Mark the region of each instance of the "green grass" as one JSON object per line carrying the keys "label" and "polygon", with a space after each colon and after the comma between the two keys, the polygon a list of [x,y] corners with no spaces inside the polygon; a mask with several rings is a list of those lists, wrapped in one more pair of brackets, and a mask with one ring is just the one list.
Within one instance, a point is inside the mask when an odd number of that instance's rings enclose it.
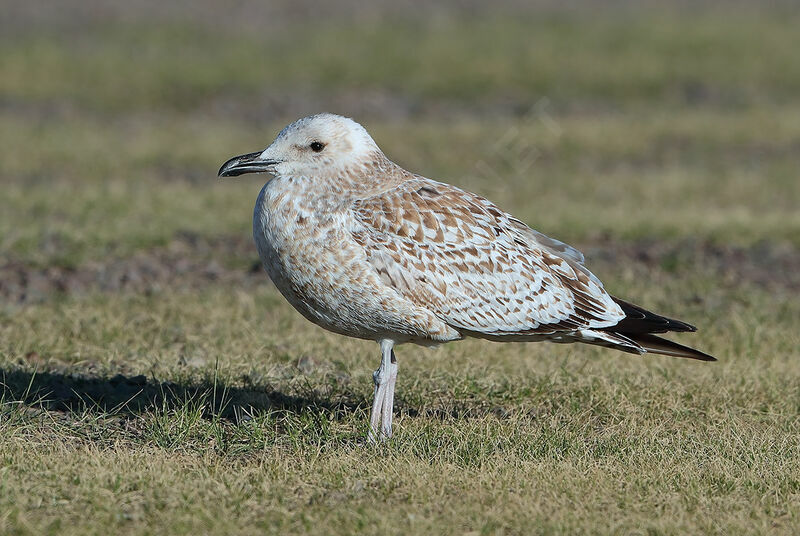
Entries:
{"label": "green grass", "polygon": [[[471,530],[526,532],[531,525],[541,531],[613,531],[646,528],[655,532],[757,532],[778,528],[795,531],[800,484],[797,367],[799,339],[793,326],[800,310],[790,298],[779,299],[752,288],[715,293],[717,321],[706,320],[703,333],[693,338],[722,360],[713,366],[658,357],[639,359],[602,350],[542,345],[500,345],[470,340],[432,351],[401,347],[396,437],[390,444],[371,449],[363,444],[377,345],[327,335],[300,318],[268,287],[251,296],[222,288],[207,292],[74,300],[38,305],[3,319],[3,352],[16,373],[12,390],[3,406],[2,441],[5,528],[27,526],[34,532],[69,528],[77,533],[138,530],[146,523],[169,528],[172,533],[208,532],[291,531],[325,534],[364,528],[458,533]],[[683,283],[674,279],[645,297],[653,305],[680,297]],[[120,371],[128,377],[145,374],[149,383],[124,390],[110,388],[108,377]],[[44,414],[10,401],[44,399]],[[24,356],[37,351],[43,373],[37,374]],[[311,356],[314,365],[302,372],[295,367],[298,356]],[[74,393],[84,393],[100,405],[80,401]],[[68,413],[56,410],[62,402],[72,406]]]}
{"label": "green grass", "polygon": [[[589,261],[613,293],[700,326],[700,332],[679,338],[720,358],[711,365],[656,356],[640,358],[591,347],[463,341],[434,350],[400,347],[394,440],[374,448],[364,445],[378,345],[326,333],[297,315],[270,284],[176,273],[174,289],[146,270],[134,273],[152,283],[143,294],[91,286],[45,293],[34,302],[0,301],[0,534],[351,534],[355,533],[466,534],[793,534],[800,531],[800,334],[796,279],[784,276],[798,264],[773,261],[776,250],[795,260],[800,243],[800,64],[796,60],[797,13],[791,9],[595,10],[473,14],[366,16],[308,20],[272,18],[264,28],[233,26],[236,16],[204,3],[203,16],[164,20],[137,6],[126,19],[93,19],[80,10],[54,23],[0,23],[0,278],[19,270],[30,279],[92,273],[99,279],[114,264],[155,257],[178,242],[167,263],[195,257],[215,260],[231,274],[247,271],[257,255],[236,245],[250,234],[251,211],[262,178],[216,181],[216,169],[227,157],[263,147],[294,116],[329,109],[361,120],[390,157],[411,170],[479,192],[546,234],[579,244],[611,244],[613,256]],[[687,250],[649,260],[622,251],[629,245],[687,244]],[[731,267],[720,266],[711,246],[727,253]]]}
{"label": "green grass", "polygon": [[[536,228],[570,241],[584,241],[601,232],[632,239],[656,235],[677,237],[696,232],[716,240],[749,245],[766,237],[800,244],[800,183],[795,172],[800,164],[800,108],[786,107],[778,114],[771,109],[742,112],[686,111],[585,117],[533,115],[514,120],[387,123],[383,120],[367,123],[388,155],[409,169],[482,193]],[[14,118],[0,127],[0,140],[6,141],[9,158],[0,163],[7,204],[0,217],[0,252],[28,262],[75,264],[113,254],[127,255],[138,248],[163,244],[180,231],[190,230],[212,235],[249,234],[250,208],[264,179],[256,177],[216,181],[215,170],[228,157],[266,146],[280,127],[247,127],[230,120],[172,119],[150,119],[149,128],[124,126],[110,131],[98,120],[34,126]],[[29,158],[32,146],[38,147],[35,160]]]}
{"label": "green grass", "polygon": [[800,69],[793,54],[798,13],[734,9],[722,16],[718,11],[670,14],[669,10],[600,16],[538,13],[526,16],[412,17],[381,24],[365,21],[312,22],[273,27],[260,31],[241,31],[214,24],[207,27],[173,23],[154,25],[146,22],[89,24],[83,32],[51,35],[8,33],[0,57],[6,73],[0,84],[0,94],[25,101],[64,100],[96,110],[151,109],[153,105],[186,111],[221,94],[232,93],[247,99],[272,91],[343,91],[351,88],[386,89],[419,97],[473,100],[489,94],[519,96],[548,95],[563,103],[574,99],[631,103],[654,99],[684,100],[686,91],[701,90],[732,106],[765,96],[790,101],[800,88]]}

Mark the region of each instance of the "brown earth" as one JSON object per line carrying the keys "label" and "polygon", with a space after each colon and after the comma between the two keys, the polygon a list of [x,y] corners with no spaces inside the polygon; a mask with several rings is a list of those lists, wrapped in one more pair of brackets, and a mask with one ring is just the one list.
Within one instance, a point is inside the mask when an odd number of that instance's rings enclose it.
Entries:
{"label": "brown earth", "polygon": [[[227,237],[207,238],[188,233],[180,233],[167,246],[141,251],[130,257],[95,261],[76,267],[49,266],[40,267],[13,260],[0,265],[0,300],[13,304],[37,303],[59,296],[103,292],[155,293],[165,289],[194,289],[213,284],[247,287],[269,284],[268,278],[261,268],[254,245],[244,237]],[[626,242],[600,238],[589,243],[576,245],[585,253],[588,266],[603,279],[622,269],[644,277],[658,273],[677,276],[688,272],[705,274],[728,286],[747,284],[771,290],[800,291],[800,250],[789,244],[764,241],[747,247],[723,245],[703,240],[686,239],[675,241],[642,240]],[[225,265],[235,258],[237,266]]]}
{"label": "brown earth", "polygon": [[[141,251],[128,258],[116,258],[92,262],[76,267],[52,266],[40,267],[13,260],[0,266],[0,300],[20,304],[41,302],[59,295],[74,295],[92,292],[121,292],[154,293],[166,289],[190,289],[212,284],[224,284],[247,287],[268,283],[268,279],[261,269],[253,244],[239,237],[202,238],[190,233],[180,233],[166,246]],[[224,266],[228,258],[245,259],[251,256],[253,262],[236,269]]]}

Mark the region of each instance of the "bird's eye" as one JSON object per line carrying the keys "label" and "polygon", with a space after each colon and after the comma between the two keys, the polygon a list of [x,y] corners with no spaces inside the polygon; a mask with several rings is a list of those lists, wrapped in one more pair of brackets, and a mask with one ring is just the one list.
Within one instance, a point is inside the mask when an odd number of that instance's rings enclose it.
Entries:
{"label": "bird's eye", "polygon": [[315,142],[310,143],[309,147],[315,152],[320,152],[324,149],[325,145],[325,144],[322,143],[317,141],[313,141]]}

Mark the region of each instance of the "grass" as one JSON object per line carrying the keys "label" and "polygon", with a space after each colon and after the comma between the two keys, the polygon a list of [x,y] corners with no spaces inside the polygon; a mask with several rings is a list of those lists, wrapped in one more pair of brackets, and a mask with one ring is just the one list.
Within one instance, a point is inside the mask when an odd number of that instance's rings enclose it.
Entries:
{"label": "grass", "polygon": [[[150,109],[154,106],[183,110],[230,92],[246,98],[273,91],[317,88],[337,92],[351,88],[376,89],[392,88],[399,93],[425,98],[475,99],[488,94],[556,96],[560,101],[580,99],[638,102],[664,98],[681,100],[682,92],[695,88],[719,95],[723,103],[740,104],[761,95],[790,100],[800,87],[800,69],[792,54],[798,13],[734,9],[722,16],[716,11],[688,14],[665,11],[633,14],[608,13],[606,17],[542,12],[527,16],[415,17],[375,25],[369,21],[308,22],[252,32],[213,26],[189,26],[175,22],[153,25],[146,19],[125,24],[104,21],[86,25],[81,32],[21,35],[10,30],[1,57],[6,70],[0,93],[29,102],[58,99],[97,110]],[[87,92],[87,80],[97,88]]]}
{"label": "grass", "polygon": [[[236,15],[209,6],[196,18],[161,20],[148,7],[132,5],[129,17],[96,19],[79,10],[54,22],[23,18],[0,31],[0,299],[13,272],[27,285],[49,276],[57,290],[27,301],[0,302],[0,534],[248,534],[254,533],[569,534],[798,533],[800,504],[800,343],[796,279],[761,275],[795,267],[773,260],[775,250],[794,260],[800,245],[800,100],[800,78],[793,45],[798,14],[791,10],[699,9],[627,10],[464,13],[445,8],[444,15],[300,20],[271,18],[269,31],[233,26]],[[325,333],[299,316],[268,282],[223,276],[247,271],[257,256],[246,248],[258,180],[215,181],[215,170],[226,158],[264,146],[287,120],[326,107],[363,121],[388,155],[409,169],[483,193],[542,232],[584,245],[612,243],[608,256],[588,259],[611,292],[700,326],[700,333],[679,338],[721,358],[714,364],[625,355],[590,347],[463,341],[434,350],[400,347],[395,439],[372,449],[364,444],[378,346]],[[100,279],[117,264],[158,257],[167,248],[174,286],[146,267],[126,274],[152,282],[146,292],[101,285],[72,288],[59,279],[90,272]],[[651,261],[623,252],[631,243],[648,255],[647,244],[698,244],[697,248]],[[223,277],[180,274],[183,257],[217,260]],[[723,268],[703,246],[730,253]]]}
{"label": "grass", "polygon": [[[3,354],[14,373],[3,409],[3,436],[5,528],[54,531],[69,528],[77,533],[141,530],[147,525],[169,527],[171,532],[346,532],[355,528],[454,533],[471,530],[525,532],[532,526],[543,532],[650,530],[656,533],[794,531],[800,486],[797,363],[800,341],[793,326],[800,312],[794,300],[750,288],[711,291],[707,305],[687,308],[688,318],[712,310],[717,319],[706,319],[697,342],[723,360],[714,366],[658,358],[638,359],[594,349],[536,345],[500,345],[469,340],[430,352],[401,347],[396,440],[375,450],[363,445],[377,346],[321,332],[299,317],[266,285],[253,295],[226,288],[145,297],[136,295],[60,301],[28,307],[3,319]],[[684,300],[686,281],[668,276],[659,290],[631,288],[630,293],[665,310]],[[298,368],[302,356],[313,364]],[[114,374],[128,378],[115,385]]]}
{"label": "grass", "polygon": [[[786,107],[778,115],[770,109],[741,112],[692,111],[588,117],[533,115],[513,120],[401,123],[375,122],[374,133],[388,155],[412,170],[482,193],[537,228],[571,241],[583,241],[600,232],[632,239],[655,235],[682,236],[695,232],[728,243],[752,244],[766,236],[800,245],[800,217],[796,209],[800,193],[795,171],[799,164],[800,108]],[[139,248],[163,244],[179,231],[190,230],[213,236],[249,232],[250,208],[263,181],[256,177],[214,182],[214,171],[227,157],[267,145],[279,126],[240,128],[235,121],[180,120],[174,118],[150,120],[151,129],[122,127],[109,131],[98,121],[38,126],[18,118],[0,128],[0,139],[8,141],[9,158],[2,163],[7,207],[0,216],[1,252],[29,262],[77,264],[113,253],[126,255]],[[37,146],[37,158],[32,163],[25,147]],[[72,150],[76,142],[87,152]],[[555,132],[544,122],[555,121]]]}

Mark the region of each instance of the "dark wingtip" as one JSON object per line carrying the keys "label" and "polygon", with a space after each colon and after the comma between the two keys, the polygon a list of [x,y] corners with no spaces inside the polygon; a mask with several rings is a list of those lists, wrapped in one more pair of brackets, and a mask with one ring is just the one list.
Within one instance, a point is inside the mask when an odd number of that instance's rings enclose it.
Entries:
{"label": "dark wingtip", "polygon": [[651,353],[680,357],[709,362],[717,362],[715,357],[698,350],[652,334],[637,334],[627,336]]}
{"label": "dark wingtip", "polygon": [[654,335],[669,332],[697,332],[697,327],[682,321],[668,318],[651,312],[639,306],[612,296],[613,300],[621,307],[626,316],[618,324],[602,329],[628,338],[640,345],[649,352],[710,362],[718,361],[715,357],[695,349]]}
{"label": "dark wingtip", "polygon": [[662,316],[647,310],[639,306],[616,297],[612,296],[612,298],[622,309],[627,316],[616,325],[608,328],[609,331],[616,331],[627,334],[632,333],[655,333],[678,332],[697,332],[697,327],[682,321]]}

